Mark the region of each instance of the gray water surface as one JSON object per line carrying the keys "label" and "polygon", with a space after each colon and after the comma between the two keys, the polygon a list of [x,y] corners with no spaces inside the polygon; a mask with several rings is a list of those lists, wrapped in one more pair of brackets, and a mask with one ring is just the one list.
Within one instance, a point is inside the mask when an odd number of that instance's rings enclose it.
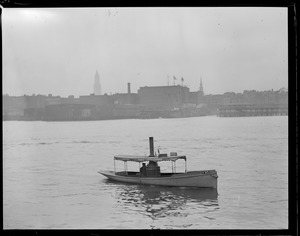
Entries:
{"label": "gray water surface", "polygon": [[[33,122],[11,121],[3,122],[3,223],[4,229],[119,229],[135,228],[148,229],[154,228],[169,229],[279,229],[288,227],[288,116],[262,117],[222,118],[211,117],[172,119],[91,121],[85,122]],[[100,170],[113,170],[113,155],[120,154],[149,155],[148,139],[151,135],[154,139],[155,150],[160,149],[160,153],[169,153],[174,151],[181,155],[187,155],[188,160],[187,164],[188,170],[216,169],[219,175],[217,192],[210,189],[191,189],[132,185],[112,182],[96,172]],[[161,165],[161,170],[171,170],[171,163],[166,162]],[[184,161],[178,161],[177,170],[184,170]],[[132,163],[127,166],[134,170],[138,169],[138,163]],[[117,168],[122,170],[123,163],[119,162]]]}

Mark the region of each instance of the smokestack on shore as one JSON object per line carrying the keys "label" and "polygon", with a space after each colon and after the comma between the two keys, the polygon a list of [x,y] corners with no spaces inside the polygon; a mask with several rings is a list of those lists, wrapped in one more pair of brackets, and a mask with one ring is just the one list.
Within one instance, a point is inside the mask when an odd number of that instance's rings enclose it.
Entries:
{"label": "smokestack on shore", "polygon": [[153,137],[149,137],[149,141],[150,151],[150,155],[148,156],[153,157],[154,157],[154,146]]}
{"label": "smokestack on shore", "polygon": [[127,93],[130,94],[131,94],[131,84],[129,83],[127,83]]}

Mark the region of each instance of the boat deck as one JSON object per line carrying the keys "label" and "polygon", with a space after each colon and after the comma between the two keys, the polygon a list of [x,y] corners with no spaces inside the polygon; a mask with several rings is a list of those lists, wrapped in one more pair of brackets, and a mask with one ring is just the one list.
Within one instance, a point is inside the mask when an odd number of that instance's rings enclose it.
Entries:
{"label": "boat deck", "polygon": [[218,176],[215,170],[209,170],[205,171],[193,171],[185,173],[162,173],[158,176],[142,176],[139,172],[127,171],[113,172],[115,171],[99,171],[99,173],[103,175],[112,180],[129,183],[140,184],[161,185],[168,186],[191,187],[202,187],[217,188],[217,180]]}

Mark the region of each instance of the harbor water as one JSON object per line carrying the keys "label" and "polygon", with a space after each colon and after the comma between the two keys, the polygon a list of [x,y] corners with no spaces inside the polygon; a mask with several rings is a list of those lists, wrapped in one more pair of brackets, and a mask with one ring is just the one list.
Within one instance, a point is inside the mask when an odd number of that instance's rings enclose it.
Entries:
{"label": "harbor water", "polygon": [[[85,121],[77,122],[7,121],[3,123],[3,229],[178,229],[286,229],[288,225],[288,116],[256,117],[242,117],[222,118],[213,116],[175,119]],[[218,189],[192,189],[169,187],[160,187],[115,183],[96,172],[100,170],[113,170],[113,156],[117,154],[150,155],[148,138],[153,136],[155,152],[165,153],[176,152],[187,157],[187,167],[189,171],[215,169],[218,173]],[[171,162],[161,163],[161,171],[171,170]],[[176,171],[184,171],[184,161],[177,161]],[[128,168],[138,171],[138,163],[128,163]],[[123,162],[117,162],[117,170],[123,170]]]}

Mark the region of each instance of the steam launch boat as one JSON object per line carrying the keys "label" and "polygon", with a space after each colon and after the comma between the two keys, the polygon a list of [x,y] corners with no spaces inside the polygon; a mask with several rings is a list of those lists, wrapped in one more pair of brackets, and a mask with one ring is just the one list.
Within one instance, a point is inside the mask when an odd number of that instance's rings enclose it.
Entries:
{"label": "steam launch boat", "polygon": [[[99,171],[97,172],[107,177],[108,179],[120,182],[139,184],[157,185],[166,186],[188,187],[209,188],[217,188],[217,180],[218,176],[216,170],[187,171],[186,162],[186,156],[182,155],[179,155],[175,152],[171,152],[169,156],[166,154],[154,154],[154,148],[153,137],[149,137],[150,152],[150,156],[143,156],[121,155],[114,156],[114,171]],[[162,173],[158,164],[158,163],[163,161],[171,161],[172,165],[172,172]],[[133,162],[139,162],[139,167],[142,162],[142,166],[138,172],[132,171],[128,171],[127,164],[128,161]],[[185,172],[176,172],[176,161],[181,159],[185,161]],[[116,172],[116,161],[124,161],[124,171]]]}

